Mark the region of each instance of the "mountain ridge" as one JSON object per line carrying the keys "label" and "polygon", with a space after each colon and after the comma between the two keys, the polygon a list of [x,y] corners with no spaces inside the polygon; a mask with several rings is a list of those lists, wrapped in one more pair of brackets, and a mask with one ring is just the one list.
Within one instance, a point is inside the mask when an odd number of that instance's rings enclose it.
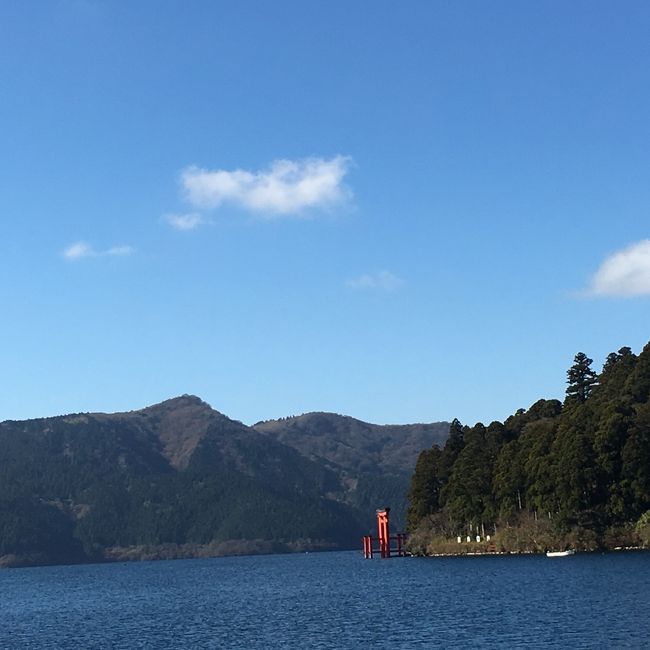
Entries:
{"label": "mountain ridge", "polygon": [[410,448],[446,434],[448,424],[388,426],[370,424],[339,414],[309,413],[287,427],[277,420],[251,427],[228,417],[194,395],[182,395],[141,409],[114,413],[77,413],[19,421],[6,420],[0,426],[0,564],[30,564],[104,560],[140,557],[179,557],[250,551],[356,547],[359,535],[367,533],[376,507],[390,503],[398,513],[404,510],[408,480],[418,454],[412,453],[412,467],[394,450],[400,435],[408,457]]}

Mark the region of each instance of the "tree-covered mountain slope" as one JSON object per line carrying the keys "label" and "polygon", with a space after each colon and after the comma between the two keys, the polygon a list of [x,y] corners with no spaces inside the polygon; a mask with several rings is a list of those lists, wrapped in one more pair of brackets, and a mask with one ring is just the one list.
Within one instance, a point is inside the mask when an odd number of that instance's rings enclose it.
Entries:
{"label": "tree-covered mountain slope", "polygon": [[367,532],[367,513],[346,496],[358,478],[352,471],[345,475],[350,484],[343,484],[341,472],[323,460],[304,453],[281,440],[224,416],[196,397],[182,396],[141,410],[117,414],[89,413],[22,421],[0,422],[0,565],[95,561],[111,558],[166,557],[244,552],[357,547],[359,536]]}
{"label": "tree-covered mountain slope", "polygon": [[364,521],[368,527],[373,525],[376,506],[391,505],[394,525],[399,528],[405,524],[406,499],[410,478],[420,451],[424,447],[445,443],[450,423],[442,422],[426,424],[394,425],[379,425],[367,423],[353,418],[332,413],[314,412],[299,416],[261,422],[254,425],[256,430],[296,450],[302,455],[323,465],[336,474],[339,480],[340,490],[336,498],[355,507],[365,514]]}

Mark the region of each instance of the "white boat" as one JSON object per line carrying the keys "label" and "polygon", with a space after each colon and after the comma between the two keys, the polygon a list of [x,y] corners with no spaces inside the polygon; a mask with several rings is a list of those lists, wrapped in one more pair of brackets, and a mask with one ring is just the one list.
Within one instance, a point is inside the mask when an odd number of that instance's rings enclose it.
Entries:
{"label": "white boat", "polygon": [[570,556],[575,554],[575,550],[571,549],[567,550],[561,551],[548,551],[546,552],[546,556],[550,558],[559,557],[565,557]]}

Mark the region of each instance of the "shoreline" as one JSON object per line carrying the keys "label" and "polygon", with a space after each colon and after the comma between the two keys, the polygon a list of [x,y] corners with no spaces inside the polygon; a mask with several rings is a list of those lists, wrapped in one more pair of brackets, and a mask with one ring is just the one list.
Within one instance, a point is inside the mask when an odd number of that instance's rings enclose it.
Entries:
{"label": "shoreline", "polygon": [[64,566],[102,564],[116,564],[157,561],[164,561],[264,555],[288,555],[309,552],[348,551],[356,549],[336,546],[322,542],[313,541],[281,542],[265,540],[229,540],[204,544],[189,543],[183,544],[137,545],[125,547],[110,547],[103,549],[96,556],[51,556],[41,553],[7,554],[0,556],[0,571],[5,569],[26,568],[50,566]]}
{"label": "shoreline", "polygon": [[[504,551],[472,551],[451,553],[449,552],[411,554],[411,557],[430,558],[437,557],[480,557],[503,556],[535,555],[544,556],[546,551],[520,550]],[[611,548],[586,550],[576,550],[575,554],[594,554],[598,553],[602,554],[609,553],[629,552],[650,551],[650,549],[639,546],[629,546],[623,547],[620,546]]]}

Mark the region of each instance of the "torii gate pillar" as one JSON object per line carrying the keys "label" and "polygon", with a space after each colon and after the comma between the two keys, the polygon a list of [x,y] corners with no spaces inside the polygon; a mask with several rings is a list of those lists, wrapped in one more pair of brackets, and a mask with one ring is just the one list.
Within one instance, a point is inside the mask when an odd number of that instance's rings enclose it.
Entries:
{"label": "torii gate pillar", "polygon": [[377,509],[377,517],[378,535],[380,555],[382,558],[386,558],[390,557],[390,544],[389,521],[389,515],[390,509],[390,508]]}

